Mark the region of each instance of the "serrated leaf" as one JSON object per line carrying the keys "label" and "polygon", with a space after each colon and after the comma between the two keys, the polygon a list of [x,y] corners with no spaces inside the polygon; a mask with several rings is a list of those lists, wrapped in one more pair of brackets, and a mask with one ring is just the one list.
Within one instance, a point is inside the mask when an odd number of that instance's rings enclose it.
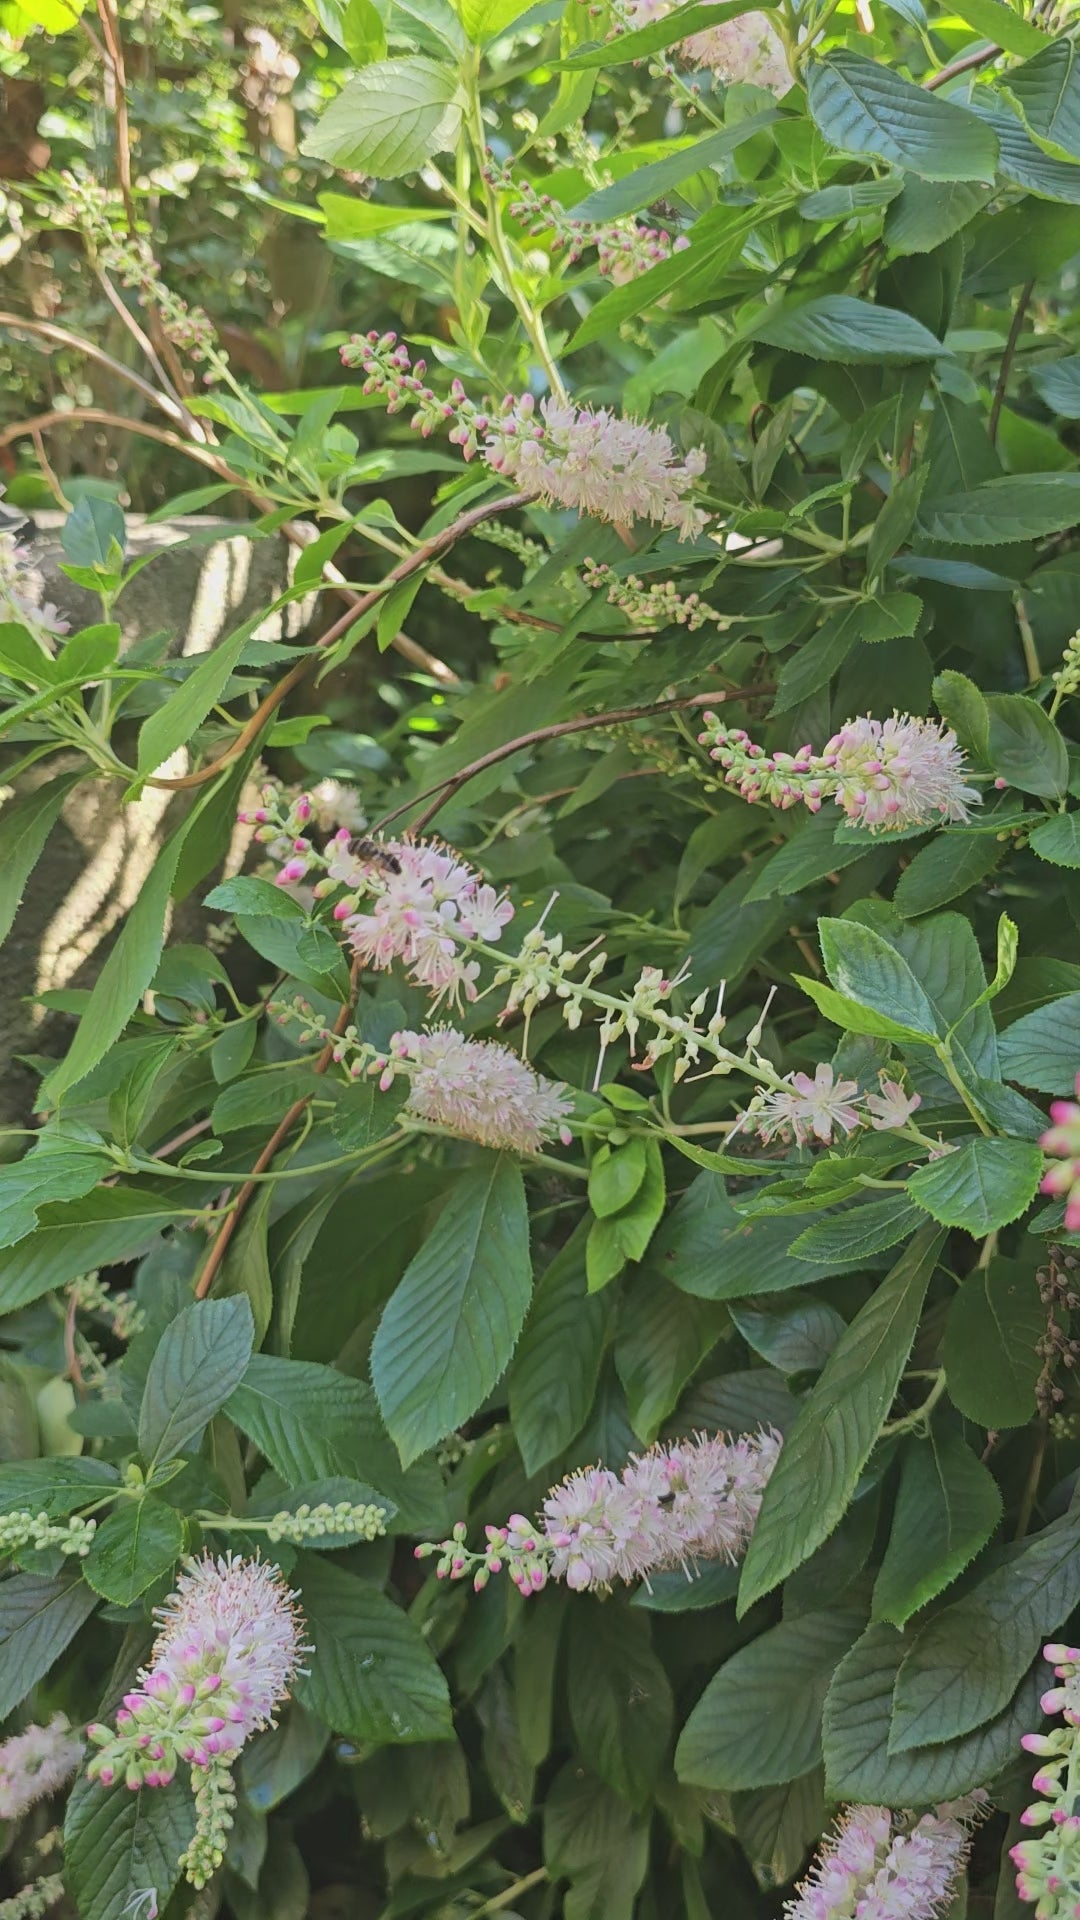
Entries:
{"label": "serrated leaf", "polygon": [[38,787],[34,792],[17,797],[3,806],[0,817],[4,840],[4,859],[0,869],[0,942],[7,938],[19,907],[27,881],[48,841],[66,800],[83,775],[80,771],[59,776]]}
{"label": "serrated leaf", "polygon": [[327,1725],[352,1738],[382,1745],[449,1738],[452,1733],[449,1694],[445,1681],[423,1635],[407,1615],[373,1585],[313,1555],[300,1555],[298,1574],[306,1623],[314,1649],[308,1660],[309,1672],[296,1683],[297,1698]]}
{"label": "serrated leaf", "polygon": [[906,1184],[913,1199],[943,1225],[964,1230],[980,1238],[1016,1219],[1036,1195],[1043,1168],[1043,1156],[1039,1146],[1021,1141],[979,1137],[968,1140],[940,1158],[932,1160],[916,1170]]}
{"label": "serrated leaf", "polygon": [[913,918],[938,909],[975,886],[1000,864],[1005,854],[1005,847],[991,835],[978,833],[942,833],[918,852],[900,877],[893,896],[893,905],[907,918]]}
{"label": "serrated leaf", "polygon": [[460,1177],[429,1236],[409,1266],[384,1311],[371,1352],[371,1376],[386,1424],[406,1466],[474,1413],[502,1375],[512,1355],[529,1305],[532,1285],[528,1214],[520,1169],[505,1156],[490,1156]]}
{"label": "serrated leaf", "polygon": [[229,1299],[195,1302],[176,1317],[165,1330],[153,1356],[143,1392],[139,1418],[139,1448],[145,1462],[165,1463],[198,1437],[240,1382],[251,1356],[254,1333],[251,1305],[244,1295]]}
{"label": "serrated leaf", "polygon": [[130,1606],[136,1598],[174,1566],[184,1547],[184,1524],[180,1512],[151,1494],[140,1500],[128,1500],[116,1508],[96,1530],[89,1553],[82,1566],[89,1586],[108,1600],[122,1607]]}
{"label": "serrated leaf", "polygon": [[764,1304],[732,1303],[729,1309],[731,1318],[742,1337],[753,1350],[782,1373],[818,1372],[823,1367],[847,1327],[837,1310],[824,1301],[793,1295],[787,1299],[773,1297]]}
{"label": "serrated leaf", "polygon": [[1048,43],[1030,59],[1009,70],[1004,80],[1005,89],[1020,111],[1027,126],[1036,137],[1072,159],[1080,160],[1080,71],[1076,48],[1068,38],[1061,38]]}
{"label": "serrated leaf", "polygon": [[107,1789],[81,1775],[74,1785],[67,1807],[64,1830],[64,1879],[82,1920],[130,1920],[134,1913],[148,1909],[148,1893],[162,1912],[179,1878],[181,1856],[194,1834],[194,1808],[188,1782],[178,1778],[165,1788],[143,1788],[133,1793],[121,1782]]}
{"label": "serrated leaf", "polygon": [[649,1267],[679,1289],[702,1300],[725,1300],[751,1297],[787,1290],[796,1280],[808,1285],[828,1272],[828,1267],[808,1262],[793,1272],[788,1252],[801,1227],[799,1219],[744,1216],[731,1204],[721,1177],[708,1171],[698,1176],[660,1227],[649,1251]]}
{"label": "serrated leaf", "polygon": [[665,1669],[652,1649],[648,1618],[622,1607],[599,1614],[598,1603],[585,1601],[571,1611],[569,1622],[569,1659],[568,1682],[571,1719],[579,1751],[586,1764],[636,1809],[645,1806],[668,1747],[674,1719],[674,1701]]}
{"label": "serrated leaf", "polygon": [[1021,1734],[1039,1722],[1038,1698],[1048,1670],[1044,1667],[1025,1679],[1008,1705],[988,1725],[960,1739],[898,1753],[889,1752],[893,1694],[900,1663],[914,1642],[889,1625],[872,1625],[840,1664],[826,1700],[823,1740],[829,1798],[896,1806],[928,1805],[964,1794],[994,1778],[1014,1757]]}
{"label": "serrated leaf", "polygon": [[810,1612],[761,1634],[723,1663],[689,1716],[676,1748],[675,1763],[678,1778],[688,1785],[715,1790],[745,1789],[786,1783],[808,1772],[820,1759],[822,1712],[834,1669],[864,1628],[865,1614],[856,1611]]}
{"label": "serrated leaf", "polygon": [[1001,1071],[1006,1078],[1019,1081],[1021,1085],[1049,1094],[1070,1095],[1074,1090],[1076,1064],[1080,1057],[1080,995],[1080,991],[1063,996],[1023,1016],[1008,1027],[999,1040]]}
{"label": "serrated leaf", "polygon": [[19,1161],[0,1167],[0,1248],[10,1247],[32,1233],[38,1223],[38,1209],[49,1203],[81,1198],[93,1190],[105,1174],[112,1170],[112,1162],[99,1153],[38,1148]]}
{"label": "serrated leaf", "polygon": [[643,1271],[632,1281],[620,1300],[614,1354],[616,1369],[626,1395],[628,1412],[635,1434],[646,1446],[653,1443],[665,1418],[673,1411],[684,1386],[716,1343],[727,1324],[727,1310],[717,1302],[696,1299]]}
{"label": "serrated leaf", "polygon": [[44,1205],[41,1225],[14,1248],[0,1251],[0,1311],[11,1312],[94,1268],[126,1259],[147,1246],[161,1229],[183,1216],[175,1201],[136,1188],[98,1187],[81,1199]]}
{"label": "serrated leaf", "polygon": [[969,1274],[951,1301],[946,1323],[943,1356],[950,1397],[960,1413],[991,1430],[1023,1425],[1035,1411],[1035,1387],[1043,1364],[1037,1348],[1046,1328],[1046,1317],[1033,1273],[1018,1262],[998,1256]]}
{"label": "serrated leaf", "polygon": [[939,1022],[923,987],[909,963],[881,934],[859,922],[821,919],[818,928],[825,969],[833,988],[841,995],[902,1029],[931,1038],[939,1032]]}
{"label": "serrated leaf", "polygon": [[394,178],[417,170],[434,154],[455,146],[461,124],[462,105],[457,75],[452,67],[418,55],[374,62],[354,74],[302,144],[301,152],[345,171],[361,171],[379,179]]}
{"label": "serrated leaf", "polygon": [[931,540],[964,546],[1001,545],[1071,529],[1080,518],[1080,473],[1030,473],[992,478],[969,492],[924,500],[919,515],[921,530]]}
{"label": "serrated leaf", "polygon": [[921,1210],[900,1194],[877,1201],[866,1201],[804,1229],[791,1244],[790,1253],[793,1258],[811,1260],[835,1272],[845,1266],[860,1263],[905,1238],[923,1224]]}
{"label": "serrated leaf", "polygon": [[757,338],[791,352],[845,364],[909,363],[939,358],[946,350],[936,336],[910,315],[899,310],[838,294],[823,296],[800,305],[786,305],[774,310],[754,329]]}
{"label": "serrated leaf", "polygon": [[942,1235],[926,1228],[914,1240],[842,1336],[794,1423],[769,1481],[744,1564],[740,1588],[740,1614],[800,1566],[835,1529],[843,1515],[890,1408],[912,1344]]}
{"label": "serrated leaf", "polygon": [[66,1571],[55,1577],[33,1573],[16,1573],[0,1583],[0,1719],[4,1719],[21,1702],[62,1653],[97,1605],[97,1597],[77,1574]]}
{"label": "serrated leaf", "polygon": [[1066,793],[1070,776],[1068,750],[1058,729],[1039,705],[1027,696],[992,694],[985,700],[989,717],[988,757],[1000,776],[1022,792],[1054,800],[1061,800]]}
{"label": "serrated leaf", "polygon": [[766,109],[731,126],[688,143],[676,152],[640,167],[625,177],[589,195],[569,209],[575,219],[591,223],[613,221],[667,196],[687,178],[723,163],[744,143],[781,118],[777,109]]}
{"label": "serrated leaf", "polygon": [[1025,1542],[1023,1550],[924,1626],[900,1667],[895,1690],[890,1751],[897,1754],[919,1745],[936,1745],[980,1728],[1005,1708],[1046,1638],[1062,1625],[1080,1599],[1080,1531],[1075,1520],[1064,1522]]}
{"label": "serrated leaf", "polygon": [[889,1541],[874,1589],[873,1618],[900,1628],[961,1573],[994,1533],[1002,1515],[1002,1497],[993,1476],[958,1434],[948,1429],[930,1432],[926,1440],[907,1440]]}
{"label": "serrated leaf", "polygon": [[806,75],[810,116],[826,140],[843,152],[874,155],[929,180],[978,180],[993,184],[996,154],[995,137],[970,112],[911,83],[889,67],[858,54],[838,49],[822,60],[811,61]]}
{"label": "serrated leaf", "polygon": [[584,1261],[588,1223],[581,1223],[539,1280],[509,1376],[510,1420],[526,1473],[532,1475],[565,1450],[584,1426],[595,1395],[611,1313],[608,1296],[588,1294]]}
{"label": "serrated leaf", "polygon": [[80,1457],[51,1457],[0,1464],[0,1514],[15,1511],[45,1512],[51,1518],[61,1518],[83,1506],[95,1503],[111,1488],[119,1484],[120,1477],[117,1469],[102,1461]]}

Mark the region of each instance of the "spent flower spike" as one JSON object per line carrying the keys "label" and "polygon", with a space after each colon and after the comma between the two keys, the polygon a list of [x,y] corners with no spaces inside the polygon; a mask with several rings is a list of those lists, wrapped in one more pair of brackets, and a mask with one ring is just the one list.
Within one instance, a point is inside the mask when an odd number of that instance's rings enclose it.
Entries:
{"label": "spent flower spike", "polygon": [[515,176],[510,167],[499,163],[489,148],[483,173],[488,186],[511,195],[509,210],[513,218],[525,224],[533,237],[545,237],[552,252],[565,252],[568,263],[576,263],[588,247],[596,247],[600,274],[622,285],[691,244],[685,235],[673,239],[666,231],[644,225],[632,219],[608,223],[593,223],[574,218],[554,196],[540,192],[530,179]]}
{"label": "spent flower spike", "polygon": [[1040,1184],[1040,1191],[1051,1196],[1065,1199],[1064,1225],[1067,1232],[1080,1232],[1080,1103],[1080,1072],[1076,1078],[1077,1101],[1059,1100],[1051,1104],[1050,1115],[1054,1125],[1041,1136],[1039,1143],[1045,1153],[1054,1157],[1058,1163],[1047,1171]]}
{"label": "spent flower spike", "polygon": [[77,1768],[83,1751],[83,1741],[71,1728],[64,1714],[57,1714],[45,1725],[34,1724],[0,1744],[0,1820],[16,1820],[33,1805],[65,1784]]}
{"label": "spent flower spike", "polygon": [[691,1567],[698,1559],[737,1561],[749,1541],[781,1443],[778,1433],[765,1431],[736,1438],[703,1435],[657,1447],[631,1459],[620,1475],[599,1466],[576,1472],[546,1496],[539,1522],[515,1513],[504,1527],[487,1526],[484,1550],[469,1551],[464,1524],[459,1522],[449,1540],[416,1548],[417,1558],[438,1553],[437,1576],[458,1579],[470,1574],[477,1591],[505,1567],[523,1595],[539,1592],[552,1578],[575,1590],[606,1589],[616,1580],[628,1583],[665,1569]]}
{"label": "spent flower spike", "polygon": [[933,1920],[945,1910],[970,1848],[972,1823],[982,1814],[985,1796],[978,1792],[961,1800],[943,1804],[920,1818],[883,1807],[861,1805],[848,1807],[823,1846],[798,1894],[784,1909],[785,1920]]}
{"label": "spent flower spike", "polygon": [[750,801],[764,800],[784,810],[801,803],[815,814],[830,797],[851,821],[873,833],[902,830],[910,826],[966,822],[982,796],[964,783],[965,765],[953,731],[928,719],[896,714],[884,722],[865,716],[846,722],[817,755],[808,744],[794,753],[767,753],[742,729],[726,729],[715,713],[707,712],[699,739],[724,770],[724,780]]}

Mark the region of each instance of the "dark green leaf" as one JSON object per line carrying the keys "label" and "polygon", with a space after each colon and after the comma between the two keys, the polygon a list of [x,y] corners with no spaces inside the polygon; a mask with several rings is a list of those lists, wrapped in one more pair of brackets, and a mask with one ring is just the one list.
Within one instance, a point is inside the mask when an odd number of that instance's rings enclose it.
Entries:
{"label": "dark green leaf", "polygon": [[890,1407],[908,1357],[942,1236],[927,1229],[918,1235],[840,1339],[786,1439],[768,1486],[746,1557],[740,1588],[741,1613],[800,1566],[835,1529],[846,1509]]}
{"label": "dark green leaf", "polygon": [[911,863],[901,875],[893,896],[893,905],[908,919],[939,909],[983,880],[1004,858],[1005,848],[990,834],[956,832],[939,834],[917,853]]}
{"label": "dark green leaf", "polygon": [[888,1545],[874,1589],[873,1618],[901,1627],[958,1576],[991,1537],[1002,1515],[1002,1498],[992,1475],[957,1433],[947,1429],[930,1433],[925,1441],[910,1439],[905,1444],[900,1483]]}
{"label": "dark green leaf", "polygon": [[765,1632],[725,1662],[693,1709],[680,1737],[675,1758],[677,1776],[689,1785],[716,1790],[744,1789],[784,1783],[803,1775],[819,1762],[823,1707],[833,1672],[864,1627],[865,1615],[856,1611],[810,1612]]}
{"label": "dark green leaf", "polygon": [[65,1880],[82,1920],[131,1920],[132,1914],[148,1911],[148,1893],[162,1911],[180,1876],[180,1857],[192,1838],[196,1821],[188,1781],[178,1779],[166,1788],[143,1788],[133,1793],[121,1782],[107,1789],[82,1776],[76,1781],[67,1806],[64,1833]]}
{"label": "dark green leaf", "polygon": [[891,67],[855,53],[839,50],[809,64],[807,83],[810,114],[826,141],[845,152],[878,156],[928,180],[977,180],[993,184],[997,146],[992,133],[964,108],[912,84]]}
{"label": "dark green leaf", "polygon": [[1067,994],[1015,1021],[1000,1038],[999,1044],[1002,1073],[1008,1078],[1047,1094],[1068,1095],[1074,1091],[1076,1063],[1080,1058],[1080,992]]}
{"label": "dark green leaf", "polygon": [[52,1518],[61,1518],[81,1507],[97,1502],[110,1488],[118,1485],[120,1476],[116,1468],[96,1459],[75,1457],[52,1457],[0,1464],[0,1512],[25,1511],[48,1514]]}
{"label": "dark green leaf", "polygon": [[95,1591],[118,1606],[128,1606],[159,1578],[171,1571],[184,1548],[184,1524],[179,1511],[151,1494],[140,1500],[126,1500],[96,1530],[89,1554],[83,1564],[86,1581]]}
{"label": "dark green leaf", "polygon": [[624,1607],[608,1608],[601,1616],[596,1602],[581,1601],[571,1610],[569,1622],[569,1658],[568,1685],[573,1729],[582,1759],[635,1808],[645,1805],[665,1755],[673,1726],[674,1705],[668,1677],[652,1649],[648,1618]]}
{"label": "dark green leaf", "polygon": [[0,871],[0,941],[6,939],[19,907],[27,881],[47,843],[69,794],[83,776],[81,770],[55,777],[32,792],[10,801],[3,807],[4,858]]}
{"label": "dark green leaf", "polygon": [[924,535],[933,540],[962,546],[1003,545],[1072,528],[1080,517],[1080,475],[1068,473],[1029,473],[988,480],[970,492],[924,501],[919,518]]}
{"label": "dark green leaf", "polygon": [[987,1428],[997,1429],[1023,1425],[1035,1411],[1035,1387],[1042,1365],[1036,1346],[1045,1332],[1046,1316],[1032,1271],[1020,1262],[1000,1257],[972,1270],[950,1303],[943,1353],[950,1397],[961,1413]]}
{"label": "dark green leaf", "polygon": [[1036,702],[1025,695],[989,695],[986,704],[990,719],[988,756],[996,772],[1019,791],[1054,800],[1063,799],[1069,783],[1069,761],[1065,742],[1054,724]]}
{"label": "dark green leaf", "polygon": [[1060,38],[1043,47],[1034,57],[1008,71],[1004,84],[1032,133],[1059,152],[1080,161],[1080,67],[1077,63],[1077,50],[1069,38]]}
{"label": "dark green leaf", "polygon": [[450,1738],[452,1731],[447,1685],[422,1634],[410,1619],[374,1586],[315,1556],[302,1555],[299,1570],[303,1609],[314,1650],[308,1659],[309,1673],[298,1681],[296,1690],[301,1702],[339,1733],[381,1745]]}
{"label": "dark green leaf", "polygon": [[915,1200],[945,1226],[960,1228],[980,1238],[1017,1218],[1034,1198],[1042,1174],[1043,1156],[1038,1146],[1020,1141],[980,1137],[968,1140],[940,1158],[929,1161],[912,1175],[906,1186]]}
{"label": "dark green leaf", "polygon": [[1070,868],[1080,868],[1080,811],[1057,816],[1037,827],[1030,836],[1029,844],[1039,857],[1048,862]]}
{"label": "dark green leaf", "polygon": [[755,330],[757,337],[772,345],[814,358],[850,364],[910,363],[939,357],[945,350],[940,341],[908,313],[885,306],[879,306],[844,295],[826,295],[802,304],[775,308]]}
{"label": "dark green leaf", "polygon": [[93,1190],[104,1175],[112,1170],[112,1162],[99,1153],[38,1148],[19,1161],[0,1168],[0,1248],[8,1248],[32,1232],[38,1223],[38,1210],[48,1203],[82,1198]]}
{"label": "dark green leaf", "polygon": [[18,1572],[0,1583],[0,1719],[5,1719],[47,1672],[97,1605],[97,1597],[76,1573],[65,1572],[56,1577]]}
{"label": "dark green leaf", "polygon": [[146,1463],[164,1464],[196,1439],[240,1382],[251,1355],[254,1333],[250,1304],[243,1295],[230,1299],[195,1302],[174,1319],[163,1334],[151,1363],[143,1393],[139,1419],[139,1449]]}
{"label": "dark green leaf", "polygon": [[509,1376],[509,1399],[512,1428],[527,1474],[533,1474],[566,1449],[583,1427],[595,1395],[610,1316],[608,1297],[588,1294],[584,1263],[587,1224],[582,1223],[539,1280]]}

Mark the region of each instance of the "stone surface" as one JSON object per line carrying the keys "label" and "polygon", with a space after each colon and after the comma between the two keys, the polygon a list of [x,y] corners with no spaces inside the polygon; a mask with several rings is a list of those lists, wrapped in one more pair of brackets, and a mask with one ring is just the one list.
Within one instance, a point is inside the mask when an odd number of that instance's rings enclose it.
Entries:
{"label": "stone surface", "polygon": [[[124,805],[120,784],[95,779],[82,782],[72,793],[31,878],[4,951],[0,985],[0,1124],[22,1125],[32,1110],[38,1075],[20,1063],[20,1056],[61,1053],[71,1029],[69,1019],[34,1006],[28,997],[44,990],[93,984],[124,916],[135,901],[164,836],[186,802],[149,788],[136,803]],[[122,628],[125,647],[160,631],[169,635],[168,655],[189,657],[205,651],[280,595],[292,575],[296,552],[280,535],[254,541],[244,535],[241,523],[194,518],[151,526],[135,515],[129,522],[129,559],[151,550],[156,555],[118,599],[115,615]],[[100,619],[100,602],[61,573],[60,514],[35,513],[36,530],[30,540],[31,570],[43,598],[57,604],[74,629]],[[271,615],[258,630],[258,638],[276,640],[299,636],[311,618],[315,596],[306,596]],[[200,939],[202,922],[196,903],[186,902],[169,931],[173,939]],[[64,769],[65,762],[55,757],[20,784],[20,791]]]}

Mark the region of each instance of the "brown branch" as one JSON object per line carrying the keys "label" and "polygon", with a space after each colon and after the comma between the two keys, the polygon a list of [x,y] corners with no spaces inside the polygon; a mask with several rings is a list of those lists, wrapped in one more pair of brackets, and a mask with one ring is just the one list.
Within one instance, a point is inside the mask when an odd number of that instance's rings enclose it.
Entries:
{"label": "brown branch", "polygon": [[356,622],[375,607],[391,589],[425,568],[433,557],[445,551],[489,517],[520,508],[534,497],[522,492],[482,504],[469,510],[397,564],[375,588],[357,597],[342,616],[320,638],[315,648],[301,658],[265,697],[228,748],[205,767],[183,777],[150,779],[148,785],[167,790],[185,790],[205,784],[238,758],[258,736],[269,717],[316,663]]}
{"label": "brown branch", "polygon": [[1006,394],[1008,380],[1029,303],[1034,290],[1035,280],[1030,280],[1021,288],[1013,315],[988,418],[988,430],[992,443],[996,443],[1001,414]]}
{"label": "brown branch", "polygon": [[999,56],[1003,50],[1000,46],[993,46],[965,55],[922,82],[924,89],[928,91],[934,91],[962,73],[981,67]]}
{"label": "brown branch", "polygon": [[[126,380],[156,406],[177,422],[185,422],[185,412],[174,400],[163,394],[134,370],[125,366],[95,344],[53,323],[39,321],[6,311],[0,311],[0,326],[39,335],[59,345],[71,347],[104,367],[116,377]],[[142,330],[138,329],[139,344],[145,352],[152,349]],[[120,301],[119,306],[126,315],[127,310]]]}
{"label": "brown branch", "polygon": [[97,0],[97,10],[113,86],[114,146],[117,175],[129,230],[133,240],[137,235],[137,217],[131,183],[130,131],[127,107],[125,63],[117,20],[109,0]]}
{"label": "brown branch", "polygon": [[508,742],[478,758],[456,773],[422,791],[376,822],[371,832],[380,832],[389,824],[430,796],[439,795],[437,802],[424,810],[408,827],[409,834],[419,833],[462,787],[481,773],[524,748],[598,727],[619,725],[669,712],[697,707],[710,707],[775,691],[774,685],[763,683],[754,686],[681,696],[641,706],[620,709],[552,724],[531,731]]}
{"label": "brown branch", "polygon": [[86,1389],[85,1379],[79,1359],[77,1349],[76,1318],[78,1307],[78,1295],[73,1288],[69,1295],[65,1319],[64,1331],[65,1371],[73,1386],[77,1397],[81,1399],[85,1397]]}
{"label": "brown branch", "polygon": [[[250,1178],[238,1191],[233,1208],[222,1224],[211,1246],[195,1287],[195,1299],[205,1299],[223,1263],[226,1253],[259,1182]],[[294,1126],[314,1096],[313,1092],[295,1101],[285,1114],[259,1156],[252,1171],[255,1176],[265,1173]],[[357,958],[351,966],[349,997],[339,1011],[333,1030],[335,1037],[340,1037],[350,1020],[359,988],[360,963]],[[328,1041],[314,1064],[313,1073],[320,1076],[326,1073],[333,1056],[333,1043]]]}

